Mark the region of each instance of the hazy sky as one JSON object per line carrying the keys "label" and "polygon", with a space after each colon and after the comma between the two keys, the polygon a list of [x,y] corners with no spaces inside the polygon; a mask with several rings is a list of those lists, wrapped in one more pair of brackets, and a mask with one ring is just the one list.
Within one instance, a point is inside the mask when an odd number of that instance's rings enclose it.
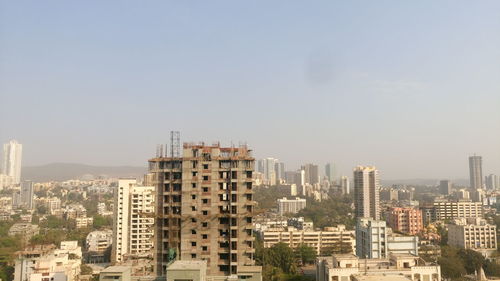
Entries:
{"label": "hazy sky", "polygon": [[0,143],[15,138],[24,144],[24,165],[35,165],[56,162],[71,162],[104,165],[145,165],[147,159],[154,155],[156,143],[167,143],[170,130],[181,130],[182,141],[220,141],[224,144],[246,142],[254,149],[256,157],[274,157],[282,159],[289,168],[297,168],[302,163],[335,161],[344,173],[351,175],[352,167],[358,164],[377,165],[383,178],[468,178],[468,155],[475,152],[483,156],[485,173],[500,173],[500,1],[435,1],[138,1],[0,1]]}

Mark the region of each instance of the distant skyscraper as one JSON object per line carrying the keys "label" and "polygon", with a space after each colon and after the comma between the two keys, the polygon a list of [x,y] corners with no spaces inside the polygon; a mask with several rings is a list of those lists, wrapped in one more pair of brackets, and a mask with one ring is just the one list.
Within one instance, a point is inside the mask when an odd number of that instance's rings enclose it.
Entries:
{"label": "distant skyscraper", "polygon": [[444,195],[448,195],[452,194],[452,183],[448,180],[441,180],[440,183],[440,194]]}
{"label": "distant skyscraper", "polygon": [[343,194],[350,194],[350,182],[348,177],[346,176],[342,176],[340,180],[340,192]]}
{"label": "distant skyscraper", "polygon": [[499,187],[499,178],[497,175],[491,174],[487,176],[486,177],[486,185],[487,189],[494,190],[498,189]]}
{"label": "distant skyscraper", "polygon": [[483,183],[482,162],[482,158],[483,157],[474,155],[469,157],[470,182],[470,188],[473,189],[479,189],[483,188]]}
{"label": "distant skyscraper", "polygon": [[279,160],[274,158],[267,158],[260,160],[258,163],[258,168],[263,170],[263,174],[265,183],[269,185],[276,185],[277,181],[279,180],[278,175],[279,170],[277,166],[279,166]]}
{"label": "distant skyscraper", "polygon": [[314,164],[304,164],[306,165],[302,166],[302,170],[305,172],[305,176],[304,180],[306,185],[307,183],[313,185],[317,183],[319,183],[319,173],[318,166]]}
{"label": "distant skyscraper", "polygon": [[331,182],[335,181],[336,177],[336,167],[334,163],[327,163],[325,166],[325,175],[328,179]]}
{"label": "distant skyscraper", "polygon": [[20,194],[21,204],[26,208],[31,210],[35,206],[33,205],[34,199],[34,189],[33,182],[27,180],[22,182]]}
{"label": "distant skyscraper", "polygon": [[376,220],[380,220],[379,192],[380,187],[378,171],[375,167],[369,167],[359,166],[354,169],[354,192],[355,212],[357,218],[371,218]]}
{"label": "distant skyscraper", "polygon": [[8,143],[4,144],[4,155],[2,170],[2,174],[12,177],[13,184],[20,184],[21,180],[21,171],[22,149],[22,144],[19,144],[16,140],[12,140]]}

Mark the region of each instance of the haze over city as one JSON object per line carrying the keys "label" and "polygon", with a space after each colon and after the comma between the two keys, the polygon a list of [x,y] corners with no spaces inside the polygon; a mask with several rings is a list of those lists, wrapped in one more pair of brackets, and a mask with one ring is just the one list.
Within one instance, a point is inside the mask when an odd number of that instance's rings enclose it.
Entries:
{"label": "haze over city", "polygon": [[500,36],[500,1],[381,1],[347,2],[317,1],[312,6],[310,2],[226,1],[192,3],[188,2],[153,1],[128,3],[92,1],[79,2],[39,1],[0,1],[0,144],[15,138],[24,145],[23,165],[30,166],[56,162],[65,162],[115,166],[123,165],[146,166],[148,158],[154,156],[156,145],[168,142],[169,130],[180,130],[182,141],[219,141],[225,145],[246,143],[254,150],[256,158],[277,157],[293,170],[305,163],[335,162],[343,174],[351,175],[353,167],[360,164],[377,166],[383,179],[427,178],[468,178],[468,156],[476,153],[483,157],[485,174],[500,172],[500,110]]}

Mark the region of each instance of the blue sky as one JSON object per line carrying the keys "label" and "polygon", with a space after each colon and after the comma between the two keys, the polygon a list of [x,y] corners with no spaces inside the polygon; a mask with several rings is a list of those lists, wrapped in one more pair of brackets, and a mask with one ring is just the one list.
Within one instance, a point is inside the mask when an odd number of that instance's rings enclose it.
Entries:
{"label": "blue sky", "polygon": [[154,154],[156,144],[167,142],[170,130],[180,130],[183,141],[220,141],[224,144],[246,142],[254,149],[256,157],[278,157],[290,168],[296,168],[302,163],[336,161],[342,173],[350,175],[352,167],[358,164],[376,164],[384,178],[464,178],[468,176],[467,156],[475,152],[483,156],[485,173],[500,173],[500,1],[157,1],[0,1],[0,142],[15,138],[24,144],[26,166],[55,162],[72,162],[102,165],[144,165],[147,158]]}

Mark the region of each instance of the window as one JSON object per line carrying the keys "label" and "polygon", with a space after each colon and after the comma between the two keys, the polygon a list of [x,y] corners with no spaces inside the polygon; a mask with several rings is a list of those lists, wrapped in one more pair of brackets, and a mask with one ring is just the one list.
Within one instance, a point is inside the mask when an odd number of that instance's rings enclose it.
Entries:
{"label": "window", "polygon": [[209,165],[207,164],[203,164],[203,169],[207,170],[208,168],[209,170]]}
{"label": "window", "polygon": [[203,176],[203,179],[204,181],[208,181],[209,180],[209,176]]}
{"label": "window", "polygon": [[192,241],[194,242],[191,242],[192,247],[193,246],[196,246],[196,242]]}

